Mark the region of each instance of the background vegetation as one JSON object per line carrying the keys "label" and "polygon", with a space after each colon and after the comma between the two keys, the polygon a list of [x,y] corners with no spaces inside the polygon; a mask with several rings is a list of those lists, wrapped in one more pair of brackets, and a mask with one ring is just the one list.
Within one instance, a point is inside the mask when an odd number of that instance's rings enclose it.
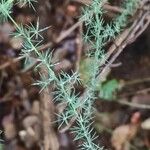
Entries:
{"label": "background vegetation", "polygon": [[[148,75],[143,70],[142,79],[136,79],[132,78],[128,81],[122,80],[118,70],[116,74],[111,72],[116,69],[121,70],[122,66],[128,74],[130,69],[123,66],[122,62],[124,60],[123,55],[119,63],[113,64],[121,53],[122,54],[124,49],[135,51],[134,46],[130,47],[128,46],[139,38],[148,27],[150,20],[150,2],[147,0],[140,1],[136,0],[116,1],[105,1],[101,0],[85,1],[74,0],[74,1],[53,2],[46,0],[42,1],[26,0],[2,0],[0,3],[0,9],[1,31],[2,59],[7,61],[0,66],[1,72],[1,95],[2,99],[0,102],[2,108],[1,120],[1,124],[4,142],[4,149],[9,149],[11,146],[14,149],[42,149],[46,150],[71,149],[84,149],[89,150],[112,149],[120,150],[145,148],[149,149],[149,94],[149,89],[148,85],[149,79]],[[146,56],[141,57],[142,64],[148,69],[149,65],[148,60],[149,52],[146,51],[149,47],[148,42],[142,43],[138,42],[140,46],[143,45],[140,49],[145,49]],[[132,88],[136,85],[142,86],[141,89],[135,92]],[[139,130],[144,133],[144,140],[140,139],[141,136]],[[128,52],[127,54],[133,56],[137,55]],[[134,63],[137,60],[130,58]]]}

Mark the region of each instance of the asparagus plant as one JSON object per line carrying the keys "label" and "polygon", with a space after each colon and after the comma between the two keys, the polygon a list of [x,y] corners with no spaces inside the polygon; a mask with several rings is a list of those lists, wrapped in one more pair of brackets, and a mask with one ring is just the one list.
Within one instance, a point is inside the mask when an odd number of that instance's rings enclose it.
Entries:
{"label": "asparagus plant", "polygon": [[90,43],[90,48],[87,53],[87,57],[92,58],[94,63],[91,64],[91,70],[92,74],[90,80],[86,83],[85,88],[85,92],[81,95],[80,93],[76,94],[74,85],[75,83],[82,84],[78,71],[75,71],[70,74],[63,72],[57,75],[54,70],[54,65],[56,65],[52,63],[52,52],[48,50],[44,53],[38,50],[44,37],[41,36],[41,32],[42,32],[48,28],[39,29],[39,21],[35,26],[32,24],[26,26],[20,25],[15,21],[11,14],[13,5],[19,3],[23,5],[27,4],[34,9],[34,4],[35,0],[1,0],[0,5],[0,21],[4,22],[8,20],[12,22],[17,32],[13,33],[15,37],[21,37],[24,41],[22,46],[21,55],[26,58],[26,61],[30,59],[34,56],[38,60],[37,69],[42,66],[44,66],[49,76],[45,76],[39,72],[41,79],[34,84],[41,87],[41,92],[45,88],[52,84],[55,88],[54,93],[50,93],[54,95],[54,102],[63,103],[67,106],[62,113],[57,115],[60,126],[64,125],[68,125],[70,120],[75,117],[76,123],[70,129],[71,132],[75,134],[74,140],[80,140],[82,144],[79,145],[79,149],[92,150],[99,150],[104,148],[95,143],[95,139],[97,138],[96,133],[95,134],[92,127],[93,119],[93,114],[92,116],[94,110],[93,105],[95,98],[96,100],[95,92],[97,84],[101,84],[100,80],[98,77],[102,64],[104,64],[108,61],[105,58],[106,50],[105,52],[105,47],[107,43],[123,30],[123,28],[127,25],[129,16],[134,14],[138,5],[138,0],[125,0],[122,7],[122,13],[109,23],[105,22],[103,18],[105,11],[103,10],[103,6],[106,0],[93,0],[91,4],[83,8],[82,14],[80,18],[84,23],[86,30],[83,36],[84,41]]}

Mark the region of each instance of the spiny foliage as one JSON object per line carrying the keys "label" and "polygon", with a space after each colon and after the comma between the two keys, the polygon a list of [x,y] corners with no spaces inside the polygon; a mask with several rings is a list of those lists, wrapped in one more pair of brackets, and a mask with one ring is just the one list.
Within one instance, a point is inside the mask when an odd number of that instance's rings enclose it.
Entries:
{"label": "spiny foliage", "polygon": [[[85,23],[86,28],[86,32],[83,37],[85,41],[86,42],[90,43],[91,48],[89,50],[88,57],[93,60],[94,63],[91,63],[91,70],[92,74],[88,83],[87,84],[87,95],[84,97],[88,97],[85,104],[86,108],[84,113],[81,114],[82,118],[86,118],[85,126],[87,126],[86,130],[87,133],[91,132],[90,131],[90,126],[88,126],[90,124],[91,120],[91,116],[93,110],[92,105],[94,101],[95,97],[94,96],[94,91],[96,90],[97,84],[98,83],[99,84],[97,77],[96,77],[99,71],[100,67],[105,61],[105,54],[104,47],[107,42],[111,39],[115,37],[116,33],[117,35],[125,25],[127,21],[128,16],[134,11],[137,5],[137,0],[136,2],[136,6],[134,0],[130,1],[126,1],[124,4],[124,9],[122,14],[120,15],[113,21],[109,24],[106,24],[103,19],[103,17],[104,11],[102,7],[105,1],[95,0],[94,0],[91,5],[87,7],[83,10],[83,14],[81,18]],[[93,143],[94,139],[94,137],[90,137],[88,134],[89,140],[88,138],[85,142],[84,149],[88,148],[92,150],[101,149],[98,147],[91,147],[93,146],[86,141],[90,141],[92,143]],[[83,136],[87,136],[88,135],[86,134],[83,135],[83,130],[81,133],[79,132],[82,130],[80,129],[76,131],[76,134],[80,133],[83,139],[87,139]],[[87,113],[87,109],[90,113]]]}
{"label": "spiny foliage", "polygon": [[129,15],[132,15],[136,9],[137,5],[138,4],[136,0],[126,0],[123,5],[123,11],[121,15],[120,15],[109,24],[105,23],[103,19],[104,10],[103,9],[104,0],[94,0],[91,5],[84,8],[83,13],[81,19],[84,20],[86,28],[86,32],[83,37],[86,42],[90,43],[91,47],[90,48],[87,56],[93,59],[94,63],[91,64],[92,72],[90,79],[85,85],[86,89],[83,95],[75,94],[74,83],[80,83],[80,77],[77,72],[73,72],[70,74],[63,72],[59,75],[56,75],[53,69],[54,65],[52,62],[52,53],[48,51],[45,53],[40,52],[38,49],[43,39],[40,33],[46,29],[39,29],[39,23],[37,20],[37,25],[35,26],[31,24],[27,26],[20,25],[19,26],[11,16],[12,9],[13,3],[20,3],[23,5],[27,4],[33,8],[34,8],[32,2],[35,2],[35,0],[18,0],[14,2],[14,0],[1,0],[0,5],[0,17],[2,21],[6,21],[7,18],[15,25],[16,29],[14,36],[21,37],[24,41],[22,51],[22,55],[29,59],[34,56],[38,59],[39,63],[36,67],[37,69],[43,66],[47,70],[48,76],[42,73],[40,73],[41,80],[34,84],[41,86],[41,93],[44,88],[47,88],[50,84],[54,84],[55,90],[53,93],[54,97],[54,101],[61,103],[65,103],[66,105],[64,112],[58,115],[58,122],[60,122],[60,126],[69,124],[69,120],[74,117],[76,120],[76,126],[71,127],[71,131],[76,135],[74,140],[82,140],[82,144],[78,146],[80,149],[89,150],[98,150],[103,149],[94,143],[96,136],[93,130],[92,125],[93,103],[96,97],[94,93],[98,83],[97,75],[99,72],[100,66],[106,62],[105,57],[105,52],[104,48],[106,44],[110,39],[115,38],[116,34],[118,34],[126,24]]}
{"label": "spiny foliage", "polygon": [[[0,150],[3,150],[4,149],[3,145],[4,139],[3,141],[0,137]],[[1,136],[2,132],[0,129],[0,134]]]}

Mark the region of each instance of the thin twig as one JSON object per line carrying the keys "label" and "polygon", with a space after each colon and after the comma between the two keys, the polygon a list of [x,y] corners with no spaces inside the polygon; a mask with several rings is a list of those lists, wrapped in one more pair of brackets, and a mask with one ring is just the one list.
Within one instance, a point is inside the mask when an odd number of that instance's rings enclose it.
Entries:
{"label": "thin twig", "polygon": [[[116,59],[128,44],[130,44],[135,41],[137,37],[142,33],[140,30],[146,23],[146,27],[150,24],[149,15],[150,15],[150,11],[145,11],[147,12],[143,12],[141,16],[141,12],[140,14],[136,20],[135,20],[133,24],[130,28],[125,30],[119,37],[120,38],[117,38],[115,42],[110,48],[107,54],[106,53],[106,58],[105,58],[108,62],[109,57],[116,51],[117,51],[112,57],[109,61],[109,62],[102,70],[99,74],[97,78],[102,79],[104,75],[108,68],[109,70],[110,66]],[[146,29],[145,27],[144,29]],[[143,29],[142,31],[144,31]],[[140,34],[139,33],[140,31]]]}
{"label": "thin twig", "polygon": [[150,88],[147,88],[133,92],[127,92],[129,93],[119,95],[118,98],[123,98],[137,94],[145,94],[149,92],[150,92]]}
{"label": "thin twig", "polygon": [[5,69],[7,67],[8,67],[14,63],[16,63],[25,58],[26,57],[22,56],[17,58],[12,59],[12,61],[9,61],[1,65],[0,66],[0,70]]}
{"label": "thin twig", "polygon": [[77,43],[78,45],[77,52],[76,56],[77,55],[76,65],[76,69],[78,72],[79,68],[81,57],[83,45],[82,37],[83,29],[83,25],[82,23],[79,27],[79,32],[77,40],[78,40]]}
{"label": "thin twig", "polygon": [[134,107],[142,109],[150,109],[150,105],[144,104],[132,103],[133,102],[123,101],[116,101],[119,103],[123,105],[128,105],[126,106]]}
{"label": "thin twig", "polygon": [[[82,24],[82,21],[80,21],[76,23],[67,30],[60,34],[60,36],[56,39],[55,43],[59,43],[60,42],[64,39],[72,32]],[[23,57],[20,57],[12,59],[12,61],[9,61],[1,65],[0,66],[0,70],[5,69],[7,67],[8,67],[14,63],[20,62],[19,61],[24,59],[25,57],[26,56],[21,56]],[[52,47],[52,42],[48,42],[48,43],[41,45],[38,49],[38,51],[41,51],[50,47]],[[35,65],[34,63],[33,66]]]}
{"label": "thin twig", "polygon": [[[103,7],[106,11],[110,11],[118,13],[122,13],[123,9],[122,11],[122,8],[116,6],[112,6],[107,3],[106,2],[103,6]],[[92,0],[73,0],[73,1],[84,4],[85,5],[90,5],[92,2]]]}

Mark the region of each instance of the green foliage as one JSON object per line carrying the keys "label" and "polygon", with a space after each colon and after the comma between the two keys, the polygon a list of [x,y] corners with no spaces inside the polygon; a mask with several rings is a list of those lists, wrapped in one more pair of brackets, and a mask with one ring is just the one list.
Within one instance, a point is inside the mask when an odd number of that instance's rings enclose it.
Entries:
{"label": "green foliage", "polygon": [[[4,149],[3,142],[4,142],[1,138],[0,141],[0,150],[3,150]],[[2,133],[1,129],[0,131],[0,135]]]}
{"label": "green foliage", "polygon": [[8,15],[6,14],[11,14],[12,10],[11,10],[13,5],[12,1],[5,0],[1,0],[0,5],[0,22],[4,22],[8,20]]}
{"label": "green foliage", "polygon": [[[97,85],[95,91],[98,91],[99,93],[99,97],[106,100],[111,100],[115,99],[115,94],[116,92],[119,88],[119,84],[117,80],[113,79],[111,80],[109,80],[105,82],[101,82],[100,79],[97,83]],[[82,81],[82,83],[85,87],[87,83],[90,82],[93,72],[93,67],[90,66],[94,65],[94,60],[91,58],[84,58],[86,59],[82,59],[80,63],[80,67],[79,71],[80,73],[80,77]]]}
{"label": "green foliage", "polygon": [[92,76],[93,72],[93,67],[92,67],[94,64],[94,60],[90,58],[82,58],[80,63],[79,74],[80,72],[80,77],[82,81],[83,85],[86,85],[90,80]]}
{"label": "green foliage", "polygon": [[[17,0],[16,3],[12,0],[1,0],[0,5],[0,17],[2,21],[8,19],[13,23],[16,28],[16,31],[13,36],[20,37],[24,40],[22,51],[22,56],[26,57],[26,61],[29,62],[32,56],[36,57],[39,63],[36,67],[37,71],[43,65],[49,76],[46,76],[41,72],[39,72],[41,79],[34,84],[41,87],[41,93],[44,88],[46,88],[53,83],[55,89],[53,93],[54,97],[54,102],[64,103],[68,104],[64,112],[58,115],[58,122],[60,123],[60,127],[63,125],[67,125],[72,117],[76,118],[76,125],[71,128],[71,131],[76,135],[74,140],[81,140],[83,144],[79,145],[79,149],[90,150],[99,150],[103,149],[94,143],[96,136],[93,130],[92,125],[93,103],[96,98],[95,96],[95,92],[99,83],[102,88],[100,92],[104,98],[111,98],[112,94],[117,87],[117,83],[115,81],[111,81],[105,84],[101,84],[101,81],[97,78],[101,65],[106,63],[105,56],[105,52],[104,48],[106,44],[110,39],[115,38],[116,34],[118,34],[126,24],[129,15],[131,15],[136,10],[137,4],[137,0],[126,0],[123,5],[124,9],[123,13],[113,20],[112,23],[108,24],[104,22],[103,17],[104,11],[102,7],[105,0],[93,0],[91,5],[84,8],[83,13],[81,19],[84,20],[86,28],[86,32],[83,37],[85,41],[89,43],[91,47],[90,48],[87,55],[87,69],[91,71],[86,74],[90,73],[90,76],[84,80],[88,80],[84,83],[86,88],[84,95],[81,97],[75,93],[74,83],[78,83],[81,84],[80,77],[78,72],[73,72],[70,74],[63,72],[59,75],[56,75],[53,69],[54,65],[52,62],[52,53],[48,51],[45,53],[38,51],[39,46],[40,46],[43,39],[40,33],[47,29],[39,29],[39,23],[37,20],[37,25],[35,26],[31,24],[28,26],[18,25],[15,21],[11,16],[11,12],[13,4],[20,3],[24,5],[27,4],[33,8],[34,8],[32,2],[36,2],[33,0]],[[88,63],[90,64],[88,67]]]}
{"label": "green foliage", "polygon": [[118,88],[119,88],[119,84],[117,80],[113,79],[113,80],[108,81],[102,84],[101,88],[100,89],[99,97],[107,100],[111,100],[115,98],[115,93]]}
{"label": "green foliage", "polygon": [[0,150],[4,150],[3,144],[0,143]]}

